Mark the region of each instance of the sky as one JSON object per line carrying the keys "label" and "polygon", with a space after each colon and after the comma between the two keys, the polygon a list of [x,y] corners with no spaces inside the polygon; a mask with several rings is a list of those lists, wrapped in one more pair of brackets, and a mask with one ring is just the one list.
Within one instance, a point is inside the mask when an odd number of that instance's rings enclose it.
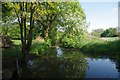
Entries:
{"label": "sky", "polygon": [[82,0],[80,2],[80,3],[82,7],[83,8],[86,15],[87,22],[91,24],[89,25],[88,29],[88,32],[90,32],[94,29],[98,29],[100,28],[107,29],[111,27],[117,27],[118,25],[118,1],[116,0],[112,1],[114,2],[109,2],[106,0],[106,2],[94,2],[94,0],[93,1],[91,0],[91,2],[89,1],[88,3],[87,0],[82,1]]}

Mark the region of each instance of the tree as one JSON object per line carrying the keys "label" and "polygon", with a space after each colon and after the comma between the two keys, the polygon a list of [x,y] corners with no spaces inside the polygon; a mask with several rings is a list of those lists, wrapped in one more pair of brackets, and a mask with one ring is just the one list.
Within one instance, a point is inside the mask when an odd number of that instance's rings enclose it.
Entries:
{"label": "tree", "polygon": [[97,37],[101,37],[101,35],[104,31],[104,29],[94,29],[91,34],[92,35]]}
{"label": "tree", "polygon": [[61,41],[63,46],[66,47],[72,47],[77,48],[82,46],[82,42],[84,39],[86,35],[87,31],[86,14],[85,16],[85,14],[79,3],[80,2],[76,2],[72,3],[67,3],[69,4],[66,9],[69,9],[66,11],[68,11],[66,15],[65,13],[65,22],[66,26],[65,24],[63,35],[61,37]]}
{"label": "tree", "polygon": [[[8,5],[4,7],[3,5],[3,13],[5,13],[5,15],[3,15],[3,18],[11,16],[11,13],[17,16],[14,16],[15,20],[14,18],[13,22],[8,21],[11,23],[13,23],[17,20],[19,25],[19,29],[17,30],[20,30],[20,37],[22,45],[22,51],[24,59],[26,59],[26,55],[29,54],[30,49],[32,42],[32,38],[35,21],[34,22],[35,14],[36,10],[37,12],[37,7],[38,3],[34,2],[28,2],[30,3],[24,2],[9,2],[5,3],[5,5]],[[7,8],[9,9],[8,12],[4,10]],[[5,22],[6,20],[5,18],[5,20],[3,19]],[[9,18],[8,18],[9,20],[11,19]],[[13,30],[12,30],[13,32],[15,31]],[[2,4],[4,5],[4,3]],[[13,16],[12,17],[13,19]]]}
{"label": "tree", "polygon": [[[74,27],[75,32],[85,33],[86,32],[86,28],[85,26],[86,22],[85,19],[86,19],[81,7],[80,6],[79,2],[43,2],[39,7],[40,9],[40,13],[42,14],[36,13],[39,15],[36,20],[37,20],[37,23],[38,27],[36,27],[35,32],[36,32],[35,34],[41,35],[46,41],[46,39],[50,39],[50,40],[53,46],[54,45],[55,45],[57,41],[58,40],[60,39],[58,38],[60,38],[67,33],[69,34]],[[65,30],[65,31],[62,36],[60,36],[58,37],[57,33],[59,33],[59,29],[62,28]],[[79,29],[78,28],[77,26],[79,26]],[[81,30],[79,31],[77,30]]]}
{"label": "tree", "polygon": [[106,29],[101,35],[101,37],[117,37],[118,35],[117,29],[115,28],[108,28],[110,29]]}
{"label": "tree", "polygon": [[36,27],[35,31],[38,31],[36,32],[46,40],[50,39],[50,40],[52,44],[50,45],[55,45],[56,43],[56,39],[57,29],[57,25],[61,25],[62,23],[60,19],[62,16],[63,18],[63,10],[62,10],[64,8],[63,6],[62,9],[60,9],[62,8],[60,6],[64,3],[56,2],[45,2],[41,3],[39,7],[40,9],[40,13],[36,13],[39,15],[36,20],[37,20],[37,23],[38,27]]}
{"label": "tree", "polygon": [[[15,12],[13,13],[16,15],[14,20],[18,20],[19,27],[22,46],[22,53],[25,55],[29,53],[31,45],[32,45],[32,41],[33,35],[40,34],[45,40],[50,39],[51,42],[54,46],[56,43],[57,38],[58,40],[58,36],[62,39],[65,36],[69,36],[69,34],[73,36],[71,37],[72,39],[74,35],[75,37],[76,36],[75,40],[79,39],[76,37],[79,36],[79,38],[83,38],[85,33],[87,32],[86,17],[83,10],[82,9],[79,3],[80,2],[41,2],[43,3],[32,2],[26,3],[28,2],[11,2],[9,3],[8,3],[11,8],[10,11],[11,13],[11,10]],[[56,34],[59,33],[59,28],[63,28],[64,30],[61,35],[59,35]],[[8,15],[10,14],[5,14]]]}

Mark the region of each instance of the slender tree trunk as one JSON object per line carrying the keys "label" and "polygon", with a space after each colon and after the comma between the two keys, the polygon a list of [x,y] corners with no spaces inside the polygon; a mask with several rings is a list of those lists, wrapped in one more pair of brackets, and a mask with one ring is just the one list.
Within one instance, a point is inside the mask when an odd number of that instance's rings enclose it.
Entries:
{"label": "slender tree trunk", "polygon": [[23,60],[22,58],[23,61],[21,62],[26,62],[26,56],[28,53],[26,50],[26,13],[24,17],[24,14],[21,12],[24,12],[25,11],[24,6],[25,6],[23,1],[22,3],[21,1],[20,5],[20,9],[21,13],[20,14],[21,14],[20,19],[21,17],[20,21],[21,19],[20,24],[20,32],[21,36],[22,48]]}
{"label": "slender tree trunk", "polygon": [[[23,45],[22,50],[24,58],[23,56],[23,58],[25,61],[26,63],[26,57],[29,52],[27,52],[26,47],[26,39],[27,41],[26,36],[26,14],[24,14],[24,24],[23,22],[24,26],[24,32],[23,30],[24,34],[23,41]],[[27,13],[27,3],[24,3],[23,1],[23,11]]]}
{"label": "slender tree trunk", "polygon": [[30,11],[31,9],[30,13],[31,11],[30,16],[30,28],[28,36],[28,39],[26,49],[28,53],[30,51],[30,49],[32,42],[33,29],[34,25],[34,17],[33,19],[34,10],[33,3],[31,3],[31,6]]}
{"label": "slender tree trunk", "polygon": [[34,3],[31,2],[30,5],[30,21],[29,19],[30,23],[30,27],[28,35],[27,35],[26,31],[27,33],[26,25],[27,21],[26,18],[27,20],[26,16],[27,18],[26,12],[27,14],[27,6],[28,8],[27,4],[29,3],[25,2],[21,2],[19,3],[18,3],[20,7],[20,12],[16,12],[18,11],[14,8],[16,14],[18,18],[19,26],[20,24],[20,29],[21,39],[22,47],[23,61],[26,62],[27,58],[26,56],[29,54],[30,49],[32,42],[32,33],[33,35],[32,31],[33,33],[34,23],[34,17],[33,16],[35,9]]}

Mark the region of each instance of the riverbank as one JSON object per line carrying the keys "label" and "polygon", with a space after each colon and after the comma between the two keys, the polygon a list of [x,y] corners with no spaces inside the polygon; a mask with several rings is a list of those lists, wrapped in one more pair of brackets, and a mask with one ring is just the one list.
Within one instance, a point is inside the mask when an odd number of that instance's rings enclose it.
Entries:
{"label": "riverbank", "polygon": [[83,46],[82,49],[83,52],[96,53],[114,53],[112,54],[120,53],[120,49],[119,51],[120,47],[120,41],[119,40],[116,40],[112,41],[93,41]]}
{"label": "riverbank", "polygon": [[[79,47],[70,47],[72,46],[68,47],[62,45],[58,45],[62,48],[65,48],[67,50],[71,50],[75,51],[73,50],[81,51],[85,53],[103,53],[108,54],[106,53],[116,54],[120,53],[120,40],[117,39],[113,40],[105,40],[97,38],[93,38],[89,39],[84,40],[86,41],[81,41],[80,40],[80,45],[81,43],[82,42],[85,42],[81,45],[79,46],[81,47],[77,46]],[[31,47],[30,54],[34,54],[36,55],[43,54],[49,51],[51,47],[52,49],[53,47],[53,46],[50,46],[49,43],[48,43],[44,41],[41,42],[41,41],[34,40]],[[16,46],[6,49],[2,49],[2,55],[5,57],[22,57],[21,50],[21,45],[20,40],[12,40]],[[55,48],[59,47],[58,46],[54,46],[54,47]]]}

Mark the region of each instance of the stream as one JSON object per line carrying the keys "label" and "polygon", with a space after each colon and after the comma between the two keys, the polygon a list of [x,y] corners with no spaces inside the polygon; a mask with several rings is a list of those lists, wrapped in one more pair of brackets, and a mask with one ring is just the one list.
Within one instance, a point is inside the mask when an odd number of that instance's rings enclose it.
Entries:
{"label": "stream", "polygon": [[[90,78],[111,78],[118,79],[120,80],[120,56],[117,57],[119,58],[114,58],[115,56],[99,54],[95,53],[91,54],[87,53],[86,54],[82,53],[79,51],[73,50],[69,50],[63,49],[58,47],[58,48],[50,50],[50,52],[45,54],[42,54],[38,57],[34,58],[30,58],[27,63],[26,65],[22,65],[17,63],[17,68],[19,68],[19,77],[22,78],[34,78],[32,79],[39,78],[81,78],[85,79]],[[16,65],[13,62],[11,58],[11,60],[9,59],[7,60],[3,59],[3,76],[2,74],[3,79],[7,79],[14,75],[11,75],[15,69],[14,69]]]}

